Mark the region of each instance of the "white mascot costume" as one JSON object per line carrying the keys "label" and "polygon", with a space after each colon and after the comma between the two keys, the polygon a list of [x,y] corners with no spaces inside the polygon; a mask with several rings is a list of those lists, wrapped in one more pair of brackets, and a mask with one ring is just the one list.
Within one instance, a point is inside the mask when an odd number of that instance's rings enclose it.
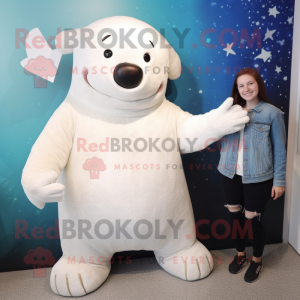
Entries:
{"label": "white mascot costume", "polygon": [[[198,151],[227,134],[241,130],[250,119],[240,106],[233,105],[233,99],[229,98],[217,109],[203,115],[194,116],[167,100],[165,94],[168,78],[174,80],[180,76],[181,63],[178,55],[159,32],[145,22],[129,17],[111,17],[97,21],[84,28],[60,33],[56,38],[57,47],[64,54],[73,53],[74,61],[71,87],[66,98],[50,119],[34,145],[23,171],[22,184],[28,198],[36,207],[43,209],[46,203],[58,202],[61,245],[64,254],[52,269],[50,282],[53,292],[63,296],[79,296],[87,294],[98,288],[108,277],[111,267],[111,258],[115,252],[134,250],[153,250],[158,263],[165,271],[184,280],[192,281],[204,278],[214,269],[211,253],[196,239],[194,217],[180,154]],[[76,35],[71,45],[67,45],[67,37]],[[84,37],[91,37],[85,44]]]}

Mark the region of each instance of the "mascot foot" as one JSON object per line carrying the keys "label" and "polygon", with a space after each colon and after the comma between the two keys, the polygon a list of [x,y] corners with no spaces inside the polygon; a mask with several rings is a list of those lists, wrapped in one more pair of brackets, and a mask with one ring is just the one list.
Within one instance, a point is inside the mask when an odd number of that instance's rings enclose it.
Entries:
{"label": "mascot foot", "polygon": [[208,276],[211,272],[213,268],[213,259],[210,253],[203,244],[198,241],[196,241],[194,245],[188,249],[184,250],[170,256],[166,256],[163,252],[155,252],[156,259],[161,267],[165,270],[171,274],[184,280],[191,281],[202,279]]}
{"label": "mascot foot", "polygon": [[106,264],[99,265],[83,263],[80,263],[76,261],[62,257],[54,266],[51,273],[50,280],[50,284],[53,291],[55,293],[62,296],[82,296],[92,292],[98,288],[106,279],[109,274],[110,270],[110,265],[104,265]]}

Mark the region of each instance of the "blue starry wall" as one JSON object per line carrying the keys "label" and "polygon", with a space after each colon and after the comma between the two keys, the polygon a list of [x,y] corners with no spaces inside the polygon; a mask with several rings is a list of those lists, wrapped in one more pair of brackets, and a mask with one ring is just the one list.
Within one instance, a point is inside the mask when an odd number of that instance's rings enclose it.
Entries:
{"label": "blue starry wall", "polygon": [[[57,204],[48,204],[45,209],[39,210],[30,203],[25,195],[20,183],[21,173],[32,146],[50,117],[66,96],[71,82],[70,68],[72,64],[72,55],[63,56],[54,83],[47,82],[47,88],[34,88],[34,77],[25,74],[20,63],[26,56],[25,46],[15,47],[15,29],[24,28],[29,31],[37,27],[45,37],[55,36],[58,28],[66,29],[83,27],[101,18],[117,15],[133,16],[150,24],[158,30],[164,29],[164,35],[180,56],[182,63],[182,74],[179,79],[169,84],[167,92],[168,99],[193,114],[201,114],[219,106],[230,94],[235,74],[242,68],[249,67],[258,69],[264,80],[270,100],[285,113],[286,127],[288,122],[294,7],[294,0],[278,1],[241,0],[207,1],[150,1],[124,0],[98,1],[94,0],[78,1],[15,1],[1,3],[0,19],[2,39],[5,43],[1,50],[0,58],[2,73],[0,84],[0,225],[0,271],[20,270],[33,267],[23,261],[29,250],[39,247],[50,250],[56,261],[61,255],[60,241],[55,237],[55,221],[57,217]],[[182,156],[183,162],[196,220],[208,219],[210,223],[199,227],[199,232],[210,235],[209,239],[201,241],[211,250],[232,247],[231,238],[217,239],[211,232],[211,226],[215,220],[222,219],[227,220],[227,213],[223,208],[223,200],[220,188],[220,176],[216,168],[219,158],[219,153],[214,143],[208,150]],[[268,204],[264,222],[266,227],[268,243],[281,242],[283,210],[283,199]],[[50,228],[53,238],[48,238],[42,233],[37,240],[31,230],[40,227],[45,231]],[[16,225],[23,229],[26,234],[16,234]],[[226,230],[223,225],[219,225],[217,230],[220,235]],[[180,42],[178,35],[185,32],[187,36]],[[277,221],[273,224],[270,214],[271,210]]]}

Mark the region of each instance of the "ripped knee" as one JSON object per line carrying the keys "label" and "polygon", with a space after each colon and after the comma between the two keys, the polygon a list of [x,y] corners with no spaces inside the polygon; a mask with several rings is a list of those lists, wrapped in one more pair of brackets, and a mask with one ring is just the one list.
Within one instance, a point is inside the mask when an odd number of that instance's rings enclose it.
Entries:
{"label": "ripped knee", "polygon": [[257,213],[256,211],[254,212],[252,212],[245,210],[245,217],[248,219],[253,219],[254,217],[258,217],[258,219],[259,221],[261,217],[261,213]]}
{"label": "ripped knee", "polygon": [[227,205],[223,205],[231,212],[237,212],[241,211],[242,207],[240,204],[235,205],[225,204]]}

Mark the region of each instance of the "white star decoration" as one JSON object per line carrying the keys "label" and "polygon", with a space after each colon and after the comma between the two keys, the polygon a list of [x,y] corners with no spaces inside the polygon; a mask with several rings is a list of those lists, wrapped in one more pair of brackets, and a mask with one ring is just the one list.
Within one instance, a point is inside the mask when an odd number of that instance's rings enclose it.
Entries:
{"label": "white star decoration", "polygon": [[222,50],[227,52],[226,55],[227,56],[230,54],[236,55],[236,54],[232,49],[233,41],[231,44],[227,44],[227,47]]}
{"label": "white star decoration", "polygon": [[276,19],[276,15],[280,13],[281,12],[277,11],[276,6],[275,6],[271,9],[270,7],[269,10],[269,16],[273,15]]}
{"label": "white star decoration", "polygon": [[265,34],[264,41],[269,38],[273,40],[273,36],[272,38],[273,33],[277,30],[272,30],[270,31],[267,27],[267,32]]}
{"label": "white star decoration", "polygon": [[287,19],[287,20],[289,24],[293,24],[293,16]]}
{"label": "white star decoration", "polygon": [[281,71],[281,67],[276,66],[276,67],[275,71],[277,72],[278,75]]}
{"label": "white star decoration", "polygon": [[284,45],[285,40],[280,41],[279,39],[277,42],[278,43],[282,46]]}
{"label": "white star decoration", "polygon": [[255,57],[254,60],[259,59],[263,59],[265,63],[272,55],[271,56],[271,51],[265,51],[262,47],[262,51],[261,54]]}

